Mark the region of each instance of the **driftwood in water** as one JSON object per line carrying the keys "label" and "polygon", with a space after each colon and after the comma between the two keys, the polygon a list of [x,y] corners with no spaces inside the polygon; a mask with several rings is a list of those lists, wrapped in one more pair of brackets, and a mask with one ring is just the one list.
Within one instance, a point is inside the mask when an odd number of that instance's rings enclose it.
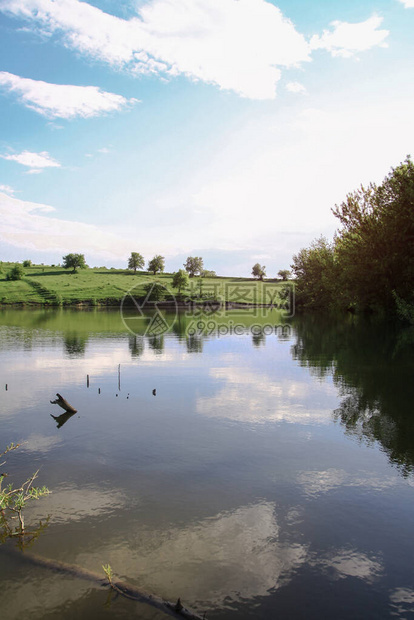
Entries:
{"label": "driftwood in water", "polygon": [[180,599],[176,603],[172,603],[161,598],[144,592],[138,589],[134,586],[125,582],[114,581],[110,584],[107,580],[97,573],[88,570],[78,566],[42,557],[26,551],[22,554],[13,547],[3,547],[2,551],[17,556],[23,560],[29,562],[35,566],[50,569],[54,571],[86,580],[91,581],[99,585],[110,585],[115,591],[129,599],[152,606],[168,615],[176,618],[179,617],[189,620],[204,620],[201,616],[190,610],[182,605]]}
{"label": "driftwood in water", "polygon": [[59,398],[53,401],[50,401],[51,404],[56,404],[58,405],[62,408],[68,413],[73,413],[71,414],[77,413],[77,410],[73,407],[58,393],[55,395]]}

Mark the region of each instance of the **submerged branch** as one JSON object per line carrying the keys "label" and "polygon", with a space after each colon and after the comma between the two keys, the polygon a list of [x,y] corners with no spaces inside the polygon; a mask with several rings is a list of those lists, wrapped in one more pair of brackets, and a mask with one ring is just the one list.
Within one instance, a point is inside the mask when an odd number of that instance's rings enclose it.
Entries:
{"label": "submerged branch", "polygon": [[142,591],[127,582],[117,581],[113,581],[111,571],[111,578],[105,579],[99,574],[76,565],[66,563],[39,556],[35,554],[25,552],[24,554],[20,553],[15,549],[11,547],[3,547],[2,551],[9,554],[17,555],[22,559],[38,567],[45,568],[61,573],[93,582],[99,585],[109,585],[117,592],[123,596],[134,601],[147,604],[175,618],[180,617],[190,620],[204,620],[201,616],[190,610],[182,605],[179,598],[176,603],[172,603],[161,598]]}

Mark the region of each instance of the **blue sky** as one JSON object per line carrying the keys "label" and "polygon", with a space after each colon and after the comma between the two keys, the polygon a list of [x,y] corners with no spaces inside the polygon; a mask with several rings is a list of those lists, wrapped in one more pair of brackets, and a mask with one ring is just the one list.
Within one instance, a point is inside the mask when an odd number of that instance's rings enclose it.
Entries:
{"label": "blue sky", "polygon": [[145,0],[125,1],[105,0],[0,0],[0,221],[1,259],[57,263],[66,252],[84,252],[89,265],[124,266],[131,251],[141,252],[148,261],[155,253],[165,255],[167,271],[179,269],[188,255],[203,255],[205,266],[223,275],[249,275],[255,261],[266,265],[268,277],[289,266],[293,255],[322,233],[331,238],[338,224],[329,210],[362,183],[378,182],[413,150],[414,50],[414,0],[343,1],[329,0]]}

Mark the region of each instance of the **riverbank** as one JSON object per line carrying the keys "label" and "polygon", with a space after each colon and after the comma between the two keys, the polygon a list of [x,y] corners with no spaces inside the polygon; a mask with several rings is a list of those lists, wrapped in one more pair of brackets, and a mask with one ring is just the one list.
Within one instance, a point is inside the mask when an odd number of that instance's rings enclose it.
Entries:
{"label": "riverbank", "polygon": [[147,272],[135,272],[121,269],[89,268],[75,273],[69,272],[61,267],[38,265],[25,268],[25,274],[21,280],[7,280],[6,276],[12,265],[4,265],[0,277],[0,307],[56,307],[63,306],[79,308],[102,307],[115,307],[121,304],[134,305],[136,299],[145,299],[148,294],[147,286],[155,282],[163,286],[163,298],[159,301],[163,306],[176,305],[187,309],[189,303],[214,304],[236,307],[278,307],[285,304],[289,297],[286,291],[286,283],[276,279],[263,282],[248,278],[235,278],[220,277],[204,278],[194,277],[189,280],[189,286],[179,293],[172,285],[173,274],[167,273],[154,275]]}

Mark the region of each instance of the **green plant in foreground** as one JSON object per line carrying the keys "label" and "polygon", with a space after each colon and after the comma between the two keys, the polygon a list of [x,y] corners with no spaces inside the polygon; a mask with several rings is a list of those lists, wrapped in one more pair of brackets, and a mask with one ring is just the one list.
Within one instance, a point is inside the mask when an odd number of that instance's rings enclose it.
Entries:
{"label": "green plant in foreground", "polygon": [[[23,483],[20,487],[15,488],[12,483],[3,488],[3,482],[8,474],[0,471],[0,525],[3,529],[0,540],[2,542],[11,537],[20,537],[21,541],[25,537],[30,537],[29,543],[36,538],[47,525],[41,523],[35,532],[28,532],[25,528],[23,510],[29,500],[37,499],[50,493],[48,487],[35,487],[34,482],[38,474],[38,469],[34,474]],[[15,444],[13,443],[6,447],[5,451],[0,453],[0,457],[18,448],[22,444]],[[14,527],[10,524],[12,519],[18,519],[18,525]],[[4,465],[6,461],[3,461],[0,466]]]}
{"label": "green plant in foreground", "polygon": [[110,564],[106,564],[108,565],[102,565],[102,567],[105,573],[107,579],[111,587],[113,587],[113,579],[114,575],[111,567]]}

